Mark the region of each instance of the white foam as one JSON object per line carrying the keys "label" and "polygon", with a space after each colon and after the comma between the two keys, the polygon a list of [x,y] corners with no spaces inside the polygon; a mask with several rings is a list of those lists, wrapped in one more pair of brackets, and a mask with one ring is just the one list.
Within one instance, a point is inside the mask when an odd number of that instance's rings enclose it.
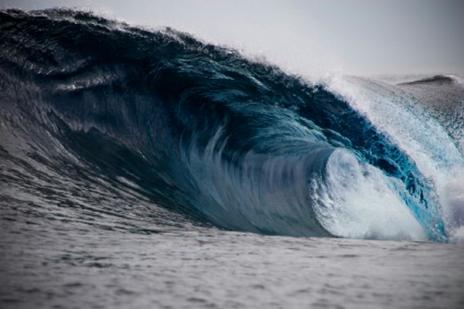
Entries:
{"label": "white foam", "polygon": [[447,223],[448,231],[452,238],[461,238],[460,242],[464,243],[464,170],[460,169],[452,172],[446,183],[442,186],[440,194],[442,198],[443,204],[447,207],[444,207],[444,215]]}
{"label": "white foam", "polygon": [[450,242],[458,244],[464,244],[464,226],[462,226],[454,230],[450,235]]}
{"label": "white foam", "polygon": [[457,228],[456,220],[452,218],[458,202],[464,200],[460,195],[464,190],[464,179],[459,175],[464,175],[464,158],[453,141],[442,126],[432,117],[422,109],[420,102],[416,102],[394,86],[359,78],[346,78],[339,76],[333,76],[326,82],[330,89],[345,98],[355,110],[366,116],[376,128],[385,134],[414,160],[421,172],[431,183],[438,197],[448,233],[450,233]]}
{"label": "white foam", "polygon": [[420,240],[426,240],[425,233],[410,211],[401,200],[392,184],[395,180],[385,176],[382,172],[370,165],[360,163],[349,151],[338,149],[331,156],[327,164],[327,177],[324,182],[316,179],[312,181],[310,193],[317,202],[316,213],[323,226],[334,235],[353,238],[397,239]]}

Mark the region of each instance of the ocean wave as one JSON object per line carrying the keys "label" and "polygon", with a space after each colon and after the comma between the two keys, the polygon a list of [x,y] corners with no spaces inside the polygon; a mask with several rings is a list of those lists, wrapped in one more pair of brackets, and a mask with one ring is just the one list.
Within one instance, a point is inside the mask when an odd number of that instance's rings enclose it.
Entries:
{"label": "ocean wave", "polygon": [[[194,222],[212,224],[221,228],[261,233],[300,236],[326,236],[447,241],[449,234],[440,188],[447,171],[462,164],[462,155],[440,124],[413,110],[399,90],[364,79],[355,79],[316,85],[273,66],[246,59],[235,51],[201,42],[187,34],[170,29],[155,31],[133,27],[84,12],[65,10],[52,10],[29,12],[10,10],[0,12],[0,100],[2,197],[18,196],[18,192],[31,192],[31,187],[43,190],[58,178],[67,183],[82,184],[98,192],[102,182],[109,182],[117,192],[130,192],[142,200],[187,217]],[[57,198],[53,193],[34,196],[45,204]],[[139,216],[151,215],[148,207]],[[70,205],[77,202],[70,197],[67,201]]]}

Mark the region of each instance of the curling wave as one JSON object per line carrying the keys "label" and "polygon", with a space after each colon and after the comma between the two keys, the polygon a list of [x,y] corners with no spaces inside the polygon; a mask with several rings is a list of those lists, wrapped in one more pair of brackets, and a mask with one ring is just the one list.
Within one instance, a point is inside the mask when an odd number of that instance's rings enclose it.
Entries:
{"label": "curling wave", "polygon": [[[319,84],[312,84],[298,77],[287,74],[274,66],[247,60],[234,51],[201,42],[188,35],[170,29],[151,31],[104,19],[86,12],[55,10],[28,12],[10,10],[0,12],[0,96],[2,197],[25,195],[39,198],[31,188],[42,189],[57,179],[85,187],[89,195],[97,191],[104,181],[109,181],[115,190],[136,192],[139,198],[185,216],[196,222],[208,222],[221,228],[262,233],[301,236],[329,236],[446,241],[450,232],[441,189],[450,170],[461,167],[463,159],[458,140],[451,138],[444,126],[424,109],[419,114],[416,101],[398,86],[359,78],[331,79]],[[53,194],[41,194],[40,198],[50,202],[58,197]],[[148,208],[142,215],[151,215]],[[69,197],[68,204],[77,203]]]}

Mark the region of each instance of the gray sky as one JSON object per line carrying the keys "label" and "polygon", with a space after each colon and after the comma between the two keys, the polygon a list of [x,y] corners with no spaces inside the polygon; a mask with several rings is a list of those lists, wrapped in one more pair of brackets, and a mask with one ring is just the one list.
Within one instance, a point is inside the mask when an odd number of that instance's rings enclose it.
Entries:
{"label": "gray sky", "polygon": [[333,71],[350,74],[441,73],[464,73],[464,0],[326,0],[322,1],[300,0],[236,0],[232,1],[196,0],[154,0],[150,1],[106,0],[85,1],[71,0],[0,0],[0,8],[14,7],[26,9],[36,9],[54,7],[73,7],[90,9],[106,16],[126,21],[132,24],[154,27],[168,26],[191,33],[204,40],[240,49],[248,56],[262,57],[293,72],[305,75],[317,75]]}

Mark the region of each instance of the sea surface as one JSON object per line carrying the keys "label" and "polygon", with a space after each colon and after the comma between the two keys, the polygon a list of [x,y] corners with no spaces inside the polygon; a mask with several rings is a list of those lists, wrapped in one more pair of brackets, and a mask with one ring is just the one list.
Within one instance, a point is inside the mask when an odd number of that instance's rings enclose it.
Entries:
{"label": "sea surface", "polygon": [[0,308],[464,308],[464,84],[462,75],[448,74],[368,77],[332,75],[315,80],[292,74],[272,64],[246,58],[237,51],[198,40],[191,35],[168,28],[160,30],[143,29],[82,11],[56,9],[40,11],[0,10]]}
{"label": "sea surface", "polygon": [[137,232],[121,231],[122,220],[109,217],[102,222],[115,220],[119,222],[101,226],[50,216],[49,220],[38,222],[32,215],[26,216],[18,211],[9,216],[23,219],[9,222],[2,214],[0,250],[1,275],[0,300],[2,308],[307,308],[460,308],[464,305],[464,247],[459,245],[398,241],[382,241],[329,238],[303,238],[261,235],[218,230],[214,228],[186,228],[160,231],[157,225],[148,221],[136,223],[144,228]]}

